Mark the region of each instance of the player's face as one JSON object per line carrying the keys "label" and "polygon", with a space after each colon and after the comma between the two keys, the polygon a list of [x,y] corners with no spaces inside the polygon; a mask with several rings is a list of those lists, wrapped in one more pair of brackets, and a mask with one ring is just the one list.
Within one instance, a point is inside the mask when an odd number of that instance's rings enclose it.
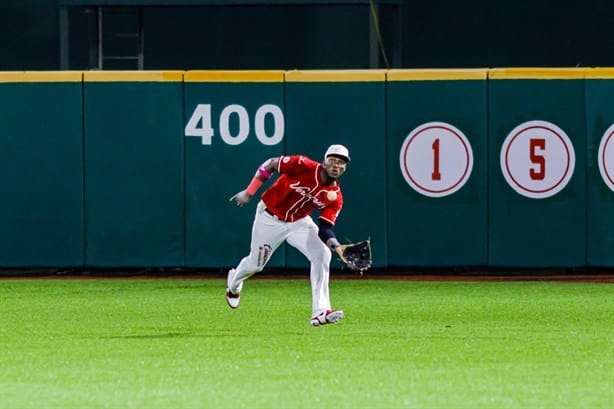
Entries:
{"label": "player's face", "polygon": [[332,178],[336,179],[340,177],[345,171],[347,166],[347,162],[340,158],[329,156],[324,163],[324,167],[328,175]]}

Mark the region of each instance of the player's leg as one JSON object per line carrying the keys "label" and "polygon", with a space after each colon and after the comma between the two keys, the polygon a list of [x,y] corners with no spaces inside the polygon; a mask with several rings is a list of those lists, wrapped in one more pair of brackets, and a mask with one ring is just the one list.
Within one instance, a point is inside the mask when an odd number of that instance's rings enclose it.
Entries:
{"label": "player's leg", "polygon": [[261,271],[265,266],[274,252],[287,237],[287,223],[277,220],[264,211],[264,204],[259,202],[252,227],[250,249],[250,253],[242,259],[238,266],[229,273],[227,283],[228,289],[234,294],[239,294],[243,286],[243,282],[254,274]]}
{"label": "player's leg", "polygon": [[306,217],[290,225],[287,241],[289,244],[298,249],[310,262],[310,277],[312,292],[312,316],[315,317],[332,309],[329,294],[329,276],[330,270],[331,252],[318,236],[318,228],[311,217]]}

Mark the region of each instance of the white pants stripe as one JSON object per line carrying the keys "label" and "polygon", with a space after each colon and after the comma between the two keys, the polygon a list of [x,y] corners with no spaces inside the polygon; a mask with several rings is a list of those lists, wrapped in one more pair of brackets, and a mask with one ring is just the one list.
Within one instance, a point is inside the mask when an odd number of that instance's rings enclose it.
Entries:
{"label": "white pants stripe", "polygon": [[235,294],[241,291],[245,280],[263,269],[273,253],[285,240],[307,257],[310,262],[310,277],[312,292],[312,316],[331,309],[329,293],[329,281],[331,252],[318,236],[318,228],[310,215],[294,222],[282,222],[264,211],[265,205],[261,200],[258,204],[254,220],[249,255],[243,258],[237,267],[235,273],[228,281],[228,288]]}

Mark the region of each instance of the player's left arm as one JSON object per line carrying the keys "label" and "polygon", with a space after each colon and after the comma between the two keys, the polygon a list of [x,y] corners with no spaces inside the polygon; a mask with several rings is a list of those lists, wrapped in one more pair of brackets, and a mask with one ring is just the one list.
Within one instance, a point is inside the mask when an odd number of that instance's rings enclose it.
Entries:
{"label": "player's left arm", "polygon": [[333,228],[333,224],[326,220],[320,217],[319,222],[319,230],[318,234],[320,238],[331,250],[336,251],[340,244],[335,235]]}
{"label": "player's left arm", "polygon": [[268,159],[259,166],[250,182],[246,188],[232,196],[229,201],[235,201],[239,207],[250,202],[252,198],[258,190],[273,174],[273,173],[278,171],[279,159],[278,157],[273,157]]}
{"label": "player's left arm", "polygon": [[372,266],[372,256],[370,240],[368,239],[358,243],[353,243],[341,245],[336,238],[333,229],[333,225],[327,220],[320,218],[319,223],[319,236],[324,243],[339,256],[339,257],[351,270],[360,272],[361,275]]}
{"label": "player's left arm", "polygon": [[323,209],[319,218],[319,231],[318,233],[320,238],[331,250],[336,251],[340,244],[335,235],[333,228],[338,216],[340,213],[343,206],[343,197],[340,191],[337,192],[335,201]]}

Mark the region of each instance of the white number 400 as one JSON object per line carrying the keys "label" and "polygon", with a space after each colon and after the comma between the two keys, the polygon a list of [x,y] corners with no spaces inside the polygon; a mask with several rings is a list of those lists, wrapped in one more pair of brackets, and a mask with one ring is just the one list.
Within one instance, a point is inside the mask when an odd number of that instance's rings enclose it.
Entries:
{"label": "white number 400", "polygon": [[[244,142],[247,138],[250,132],[250,123],[247,111],[242,105],[232,104],[225,107],[221,112],[219,119],[219,132],[222,140],[229,145],[238,145]],[[261,143],[265,145],[275,145],[281,142],[283,138],[285,129],[284,117],[281,110],[277,105],[269,104],[264,104],[256,112],[254,120],[254,127],[256,136]],[[198,104],[185,127],[185,136],[194,136],[201,137],[201,141],[203,145],[211,145],[214,132],[212,125],[211,110],[211,104]],[[265,129],[265,120],[267,115],[271,115],[274,123],[273,134],[268,136]],[[234,116],[238,122],[238,131],[233,135],[230,129],[230,121]]]}

